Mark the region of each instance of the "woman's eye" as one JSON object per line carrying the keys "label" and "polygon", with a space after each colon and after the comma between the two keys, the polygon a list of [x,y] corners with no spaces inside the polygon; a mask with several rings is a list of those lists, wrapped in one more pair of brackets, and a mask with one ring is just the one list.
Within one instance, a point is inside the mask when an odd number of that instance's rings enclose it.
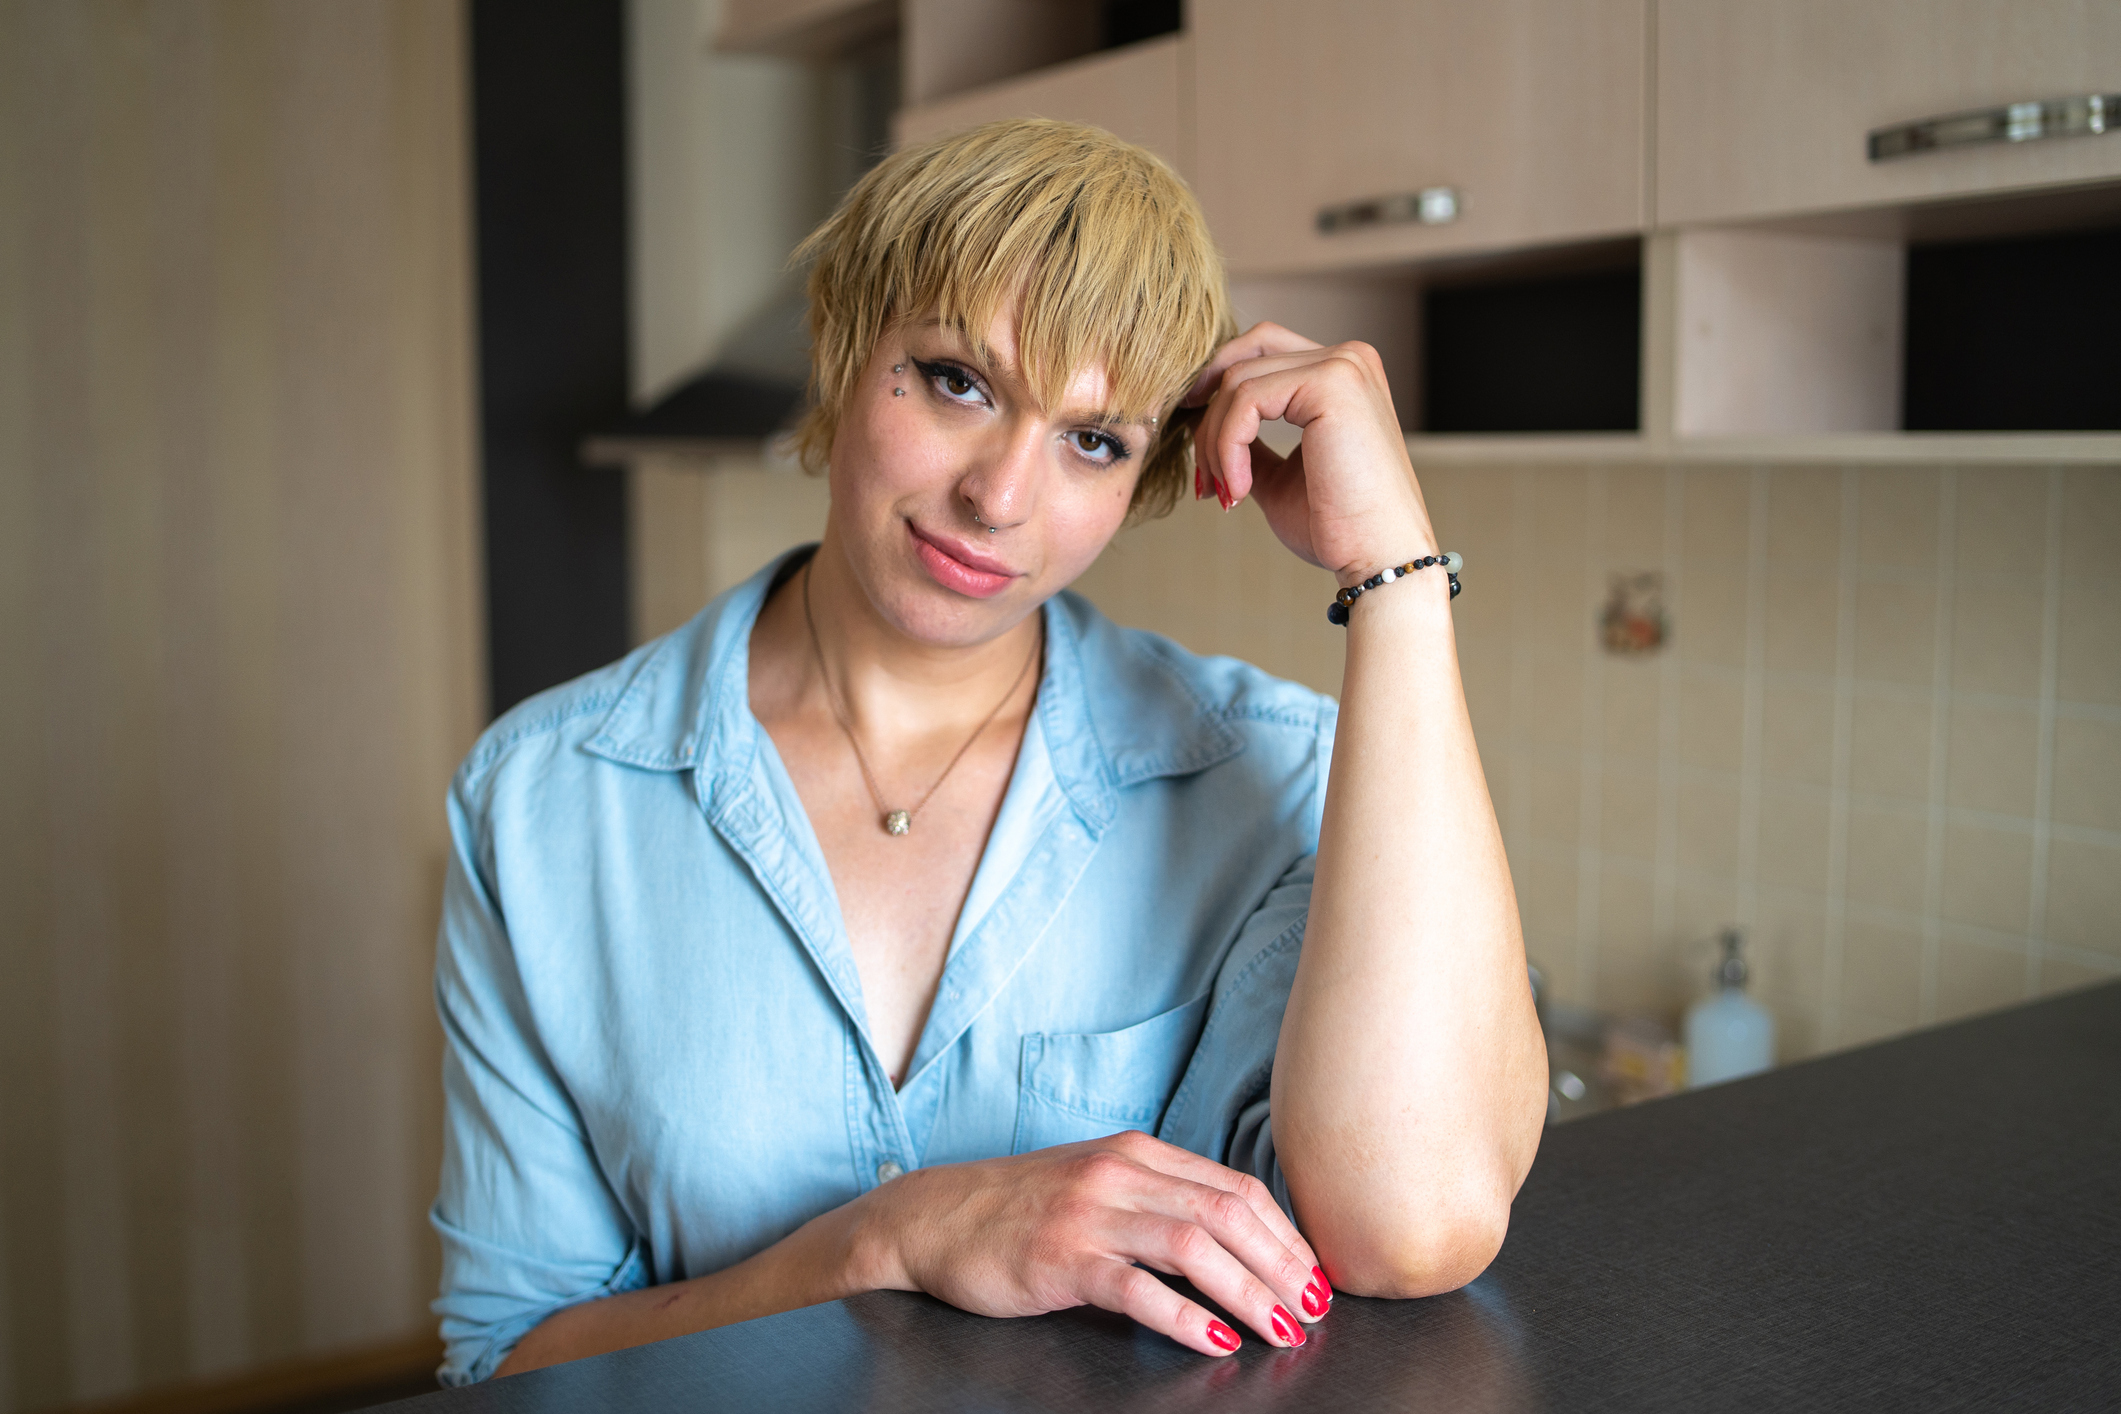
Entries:
{"label": "woman's eye", "polygon": [[1108,434],[1094,431],[1079,430],[1068,434],[1069,443],[1074,450],[1090,460],[1101,462],[1110,462],[1123,459],[1126,454],[1124,447]]}
{"label": "woman's eye", "polygon": [[932,384],[950,400],[969,405],[984,401],[978,382],[963,369],[951,365],[920,363],[922,371]]}

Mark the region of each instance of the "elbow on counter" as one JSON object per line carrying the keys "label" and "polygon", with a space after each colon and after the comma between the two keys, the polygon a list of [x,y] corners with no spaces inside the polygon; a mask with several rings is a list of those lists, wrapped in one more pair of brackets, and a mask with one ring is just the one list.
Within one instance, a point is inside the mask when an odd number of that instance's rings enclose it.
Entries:
{"label": "elbow on counter", "polygon": [[[1311,1127],[1276,1116],[1289,1131],[1277,1154],[1298,1227],[1312,1246],[1335,1289],[1373,1298],[1416,1298],[1454,1291],[1479,1277],[1499,1254],[1508,1230],[1512,1204],[1533,1163],[1544,1129],[1546,1096],[1543,1064],[1520,1104],[1413,1130],[1403,1122],[1382,1131],[1375,1125],[1351,1124]],[[1397,1142],[1380,1143],[1381,1133],[1395,1133]],[[1413,1132],[1425,1132],[1428,1138],[1405,1142]]]}
{"label": "elbow on counter", "polygon": [[1429,1296],[1456,1290],[1478,1277],[1497,1257],[1507,1232],[1510,1207],[1508,1199],[1482,1195],[1447,1201],[1431,1193],[1428,1202],[1372,1204],[1358,1215],[1337,1217],[1324,1213],[1302,1224],[1335,1289],[1356,1295],[1400,1299]]}
{"label": "elbow on counter", "polygon": [[[1457,1142],[1387,1149],[1341,1131],[1342,1142],[1314,1145],[1300,1142],[1278,1156],[1298,1226],[1314,1249],[1335,1289],[1363,1296],[1409,1299],[1456,1290],[1478,1277],[1498,1256],[1508,1231],[1512,1203],[1530,1168],[1544,1126],[1529,1122],[1518,1132],[1498,1129]],[[1330,1154],[1338,1162],[1315,1162]]]}

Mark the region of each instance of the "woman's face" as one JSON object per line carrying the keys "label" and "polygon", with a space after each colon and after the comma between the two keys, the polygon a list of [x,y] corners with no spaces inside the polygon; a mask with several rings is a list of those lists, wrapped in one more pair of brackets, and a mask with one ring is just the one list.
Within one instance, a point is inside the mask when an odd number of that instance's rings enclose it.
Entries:
{"label": "woman's face", "polygon": [[929,318],[888,331],[873,353],[841,417],[830,457],[831,527],[867,596],[884,620],[915,641],[946,647],[984,642],[1008,629],[1086,570],[1124,521],[1151,436],[1146,411],[1133,411],[1134,423],[1106,422],[1108,385],[1103,368],[1078,370],[1058,408],[1039,407],[1018,366],[1013,310],[1004,310],[987,333],[989,355],[982,359],[963,336]]}

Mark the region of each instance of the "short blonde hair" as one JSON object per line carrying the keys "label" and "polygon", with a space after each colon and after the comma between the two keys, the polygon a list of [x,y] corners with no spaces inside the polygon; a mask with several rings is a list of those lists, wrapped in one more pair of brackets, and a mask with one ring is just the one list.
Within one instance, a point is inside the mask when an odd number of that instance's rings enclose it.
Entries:
{"label": "short blonde hair", "polygon": [[1017,341],[1025,379],[1044,407],[1056,407],[1074,373],[1095,363],[1108,373],[1114,420],[1158,419],[1134,493],[1131,519],[1166,514],[1188,477],[1195,412],[1173,408],[1218,345],[1234,333],[1224,272],[1198,204],[1181,179],[1159,158],[1096,127],[1027,118],[990,123],[893,154],[865,176],[794,256],[812,263],[808,284],[813,402],[796,436],[804,465],[822,471],[847,401],[881,338],[902,321],[931,315],[962,334],[984,355],[984,333],[1007,302],[1019,298]]}

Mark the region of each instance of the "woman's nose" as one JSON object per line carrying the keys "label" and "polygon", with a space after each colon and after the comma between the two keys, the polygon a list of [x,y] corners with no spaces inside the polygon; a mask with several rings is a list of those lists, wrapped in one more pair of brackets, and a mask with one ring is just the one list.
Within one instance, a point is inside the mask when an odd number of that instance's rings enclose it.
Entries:
{"label": "woman's nose", "polygon": [[1000,532],[1027,522],[1037,502],[1038,480],[1043,471],[1043,431],[1036,426],[1014,427],[983,450],[977,464],[960,479],[959,492],[975,519],[989,532]]}

